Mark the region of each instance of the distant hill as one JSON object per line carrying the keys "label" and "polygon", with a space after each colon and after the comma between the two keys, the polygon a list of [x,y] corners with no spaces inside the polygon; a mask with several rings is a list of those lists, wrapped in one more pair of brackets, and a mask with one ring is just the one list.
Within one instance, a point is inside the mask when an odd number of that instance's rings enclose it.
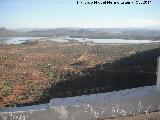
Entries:
{"label": "distant hill", "polygon": [[17,32],[10,30],[9,30],[5,28],[0,28],[0,37],[11,37],[19,35],[18,34]]}
{"label": "distant hill", "polygon": [[146,39],[156,40],[160,40],[160,30],[158,29],[154,29],[134,28],[81,28],[77,29],[67,28],[58,28],[54,29],[44,29],[25,32],[25,35],[28,36],[35,36],[39,37],[41,36],[45,37],[60,36],[69,36],[73,38],[82,38],[99,39],[130,39],[137,40],[135,39],[142,40]]}
{"label": "distant hill", "polygon": [[24,29],[12,30],[8,30],[4,28],[0,28],[0,37],[22,36],[27,37],[51,37],[58,36],[56,37],[64,36],[68,36],[72,38],[81,38],[100,39],[123,39],[144,40],[160,40],[160,29],[139,28],[38,28],[32,29],[34,28],[28,29],[30,28]]}

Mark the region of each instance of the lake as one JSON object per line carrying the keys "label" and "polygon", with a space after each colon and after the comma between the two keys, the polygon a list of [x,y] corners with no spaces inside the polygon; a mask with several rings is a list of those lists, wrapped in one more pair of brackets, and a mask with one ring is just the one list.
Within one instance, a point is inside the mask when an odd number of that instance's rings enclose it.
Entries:
{"label": "lake", "polygon": [[48,40],[60,42],[69,42],[69,40],[76,40],[80,42],[84,42],[91,41],[95,43],[106,43],[121,44],[134,44],[145,43],[149,43],[160,42],[160,40],[156,41],[148,40],[132,40],[116,39],[96,39],[80,38],[71,38],[69,37],[65,38],[61,37],[63,38],[58,38],[50,37],[52,38],[46,37],[10,37],[8,38],[4,38],[7,40],[3,40],[3,43],[10,44],[20,44],[25,42],[29,40],[29,41],[42,40],[40,41]]}
{"label": "lake", "polygon": [[29,40],[30,41],[40,40],[46,37],[10,37],[5,40],[7,41],[4,41],[4,43],[9,44],[20,44],[25,42]]}

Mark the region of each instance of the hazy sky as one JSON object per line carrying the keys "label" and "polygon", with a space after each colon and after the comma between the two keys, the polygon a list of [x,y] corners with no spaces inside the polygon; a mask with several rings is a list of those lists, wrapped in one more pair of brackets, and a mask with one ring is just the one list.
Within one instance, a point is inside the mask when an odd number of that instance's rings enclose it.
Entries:
{"label": "hazy sky", "polygon": [[[77,5],[76,2],[78,0],[0,0],[0,27],[15,28],[34,28],[34,27],[38,28],[42,28],[47,27],[45,28],[58,27],[112,27],[133,27],[156,26],[160,26],[160,0],[152,0],[151,4],[147,5]],[[110,0],[113,1],[123,1],[121,0]],[[80,0],[83,1],[87,1],[87,0]],[[93,0],[89,0],[88,1],[92,1]],[[101,1],[103,0],[98,0]],[[130,1],[132,0],[127,0]]]}

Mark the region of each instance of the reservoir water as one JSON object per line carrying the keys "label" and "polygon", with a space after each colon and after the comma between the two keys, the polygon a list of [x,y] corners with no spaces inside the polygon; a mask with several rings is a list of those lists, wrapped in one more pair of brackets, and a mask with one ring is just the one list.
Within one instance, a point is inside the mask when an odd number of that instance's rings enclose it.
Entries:
{"label": "reservoir water", "polygon": [[32,41],[39,40],[43,41],[48,40],[60,42],[69,42],[69,40],[76,40],[80,42],[86,42],[88,41],[96,43],[110,43],[117,44],[115,43],[120,44],[127,44],[125,43],[132,44],[145,43],[149,43],[160,42],[160,40],[155,41],[149,40],[133,40],[117,39],[96,39],[80,38],[69,38],[71,37],[65,38],[58,38],[50,37],[52,38],[44,37],[8,37],[10,38],[5,38],[5,41],[3,37],[3,43],[10,44],[19,44],[23,43],[27,41]]}

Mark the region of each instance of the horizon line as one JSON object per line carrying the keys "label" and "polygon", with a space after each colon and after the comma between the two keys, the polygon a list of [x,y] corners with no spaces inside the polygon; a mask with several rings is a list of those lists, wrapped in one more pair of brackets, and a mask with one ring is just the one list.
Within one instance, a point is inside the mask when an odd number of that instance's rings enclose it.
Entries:
{"label": "horizon line", "polygon": [[73,29],[71,28],[75,29],[73,28],[78,29],[128,29],[126,28],[131,29],[129,28],[134,29],[160,29],[160,26],[145,26],[141,27],[143,26],[139,27],[135,26],[137,27],[130,26],[132,27],[127,26],[129,27],[10,27],[0,26],[0,28],[13,29],[58,29],[63,28],[70,29],[68,28]]}

